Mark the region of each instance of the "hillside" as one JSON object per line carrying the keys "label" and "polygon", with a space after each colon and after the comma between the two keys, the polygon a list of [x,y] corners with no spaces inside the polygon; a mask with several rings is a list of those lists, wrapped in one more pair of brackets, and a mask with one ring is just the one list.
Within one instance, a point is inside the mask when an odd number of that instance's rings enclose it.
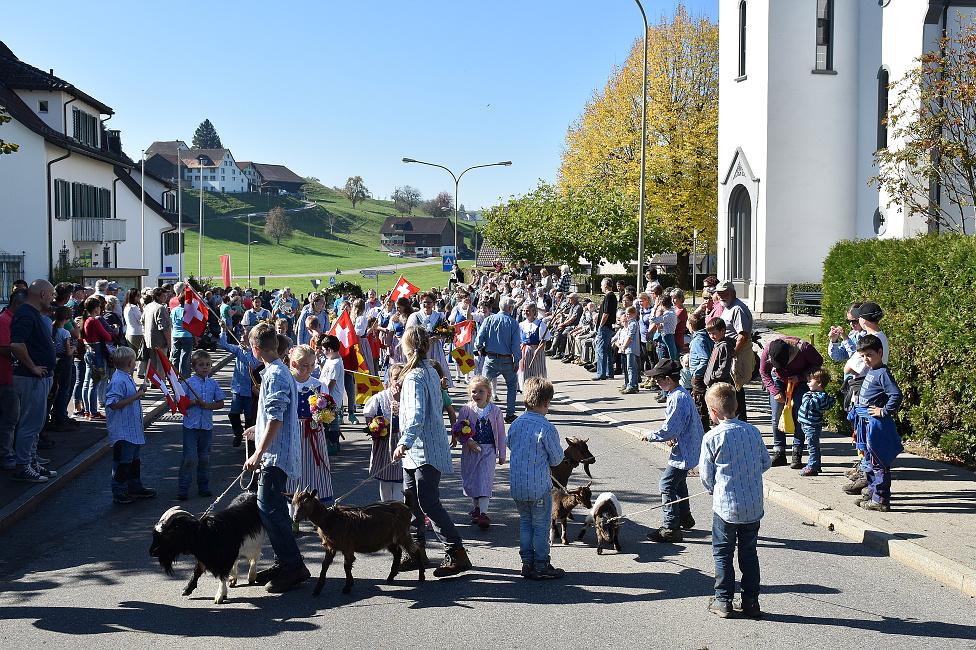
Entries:
{"label": "hillside", "polygon": [[[264,236],[265,214],[251,218],[251,252],[251,277],[290,274],[331,274],[337,268],[345,270],[388,264],[394,261],[384,252],[378,251],[380,226],[388,216],[399,216],[391,201],[369,199],[357,203],[355,210],[349,201],[331,189],[316,183],[307,197],[317,205],[313,208],[289,214],[293,233],[290,238],[282,238],[280,245]],[[234,277],[247,279],[247,220],[243,218],[219,218],[237,214],[266,213],[270,207],[280,205],[287,210],[302,207],[302,202],[294,198],[252,194],[226,194],[204,193],[205,221],[202,277],[215,277],[220,275],[219,255],[230,254]],[[188,231],[186,238],[185,266],[187,273],[198,274],[198,233]],[[184,213],[197,219],[199,195],[197,191],[185,190],[183,200]],[[460,236],[470,243],[473,224],[460,222]],[[331,233],[329,221],[334,218]],[[422,215],[416,208],[413,215]],[[408,264],[408,259],[396,260]]]}

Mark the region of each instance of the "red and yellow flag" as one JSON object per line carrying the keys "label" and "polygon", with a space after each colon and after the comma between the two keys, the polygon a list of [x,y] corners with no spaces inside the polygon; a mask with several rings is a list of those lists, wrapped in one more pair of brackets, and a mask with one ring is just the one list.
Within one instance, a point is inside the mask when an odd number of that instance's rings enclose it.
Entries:
{"label": "red and yellow flag", "polygon": [[460,347],[453,349],[451,354],[458,366],[462,374],[466,374],[474,370],[476,366],[474,359],[471,356],[464,348]]}
{"label": "red and yellow flag", "polygon": [[370,397],[384,389],[382,381],[377,377],[367,374],[351,371],[354,377],[356,384],[356,403],[361,405],[366,403]]}

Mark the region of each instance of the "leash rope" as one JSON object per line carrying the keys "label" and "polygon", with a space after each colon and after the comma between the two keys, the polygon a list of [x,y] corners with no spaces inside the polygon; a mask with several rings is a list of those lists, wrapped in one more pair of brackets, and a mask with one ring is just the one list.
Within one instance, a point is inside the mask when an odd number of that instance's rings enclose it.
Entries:
{"label": "leash rope", "polygon": [[591,456],[591,459],[594,459],[600,456],[615,450],[629,446],[637,442],[643,441],[639,438],[634,439],[629,442],[625,443]]}
{"label": "leash rope", "polygon": [[213,509],[220,501],[238,482],[245,473],[243,470],[240,475],[228,485],[228,486],[207,509],[201,516],[201,519],[209,514]]}
{"label": "leash rope", "polygon": [[664,503],[631,513],[627,515],[622,515],[608,519],[608,521],[615,521],[621,519],[629,519],[634,515],[647,512],[670,505],[673,505],[702,495],[709,494],[708,490],[702,492],[669,502],[665,504]]}
{"label": "leash rope", "polygon": [[338,506],[340,502],[346,498],[369,481],[377,476],[386,469],[401,461],[391,461],[391,462],[370,475],[346,493],[333,501],[335,502],[332,507]]}

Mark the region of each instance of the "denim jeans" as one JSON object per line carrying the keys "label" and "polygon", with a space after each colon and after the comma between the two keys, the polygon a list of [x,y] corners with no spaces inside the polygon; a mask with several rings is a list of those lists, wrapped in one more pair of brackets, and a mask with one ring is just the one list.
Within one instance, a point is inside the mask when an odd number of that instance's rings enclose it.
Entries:
{"label": "denim jeans", "polygon": [[604,326],[599,328],[597,332],[596,343],[596,376],[612,379],[614,376],[613,359],[611,353],[611,346],[612,338],[614,333],[612,328]]}
{"label": "denim jeans", "polygon": [[485,355],[484,375],[490,380],[494,379],[499,376],[504,377],[507,392],[506,407],[506,416],[516,416],[517,380],[517,374],[514,364],[513,359],[508,357],[494,357]]}
{"label": "denim jeans", "polygon": [[627,380],[626,384],[628,388],[637,388],[640,382],[640,376],[639,355],[636,354],[629,353],[625,355],[625,363]]}
{"label": "denim jeans", "polygon": [[716,569],[715,588],[715,597],[720,600],[731,601],[735,593],[735,575],[733,560],[737,545],[739,554],[739,566],[741,574],[740,586],[743,600],[758,600],[760,589],[760,569],[757,550],[757,544],[760,521],[741,524],[726,523],[717,513],[713,513],[712,545]]}
{"label": "denim jeans", "polygon": [[[98,351],[93,353],[89,351],[85,353],[86,370],[84,383],[82,391],[82,398],[85,411],[92,414],[104,411],[104,398],[105,390],[104,385],[107,380],[107,371],[102,352]],[[93,371],[96,367],[106,369],[105,378],[98,382],[94,382]]]}
{"label": "denim jeans", "polygon": [[178,492],[183,493],[188,492],[191,480],[191,471],[195,459],[197,464],[197,483],[199,492],[209,489],[210,471],[210,457],[213,435],[213,429],[193,429],[183,426],[183,437],[182,460],[178,477]]}
{"label": "denim jeans", "polygon": [[529,564],[539,569],[547,567],[550,562],[550,552],[549,539],[552,511],[552,496],[550,491],[546,490],[543,497],[534,501],[522,500],[515,500],[520,519],[520,554],[523,565]]}
{"label": "denim jeans", "polygon": [[[779,429],[778,424],[786,405],[775,400],[774,396],[770,393],[771,423],[773,431],[773,451],[786,451],[786,433]],[[802,446],[803,440],[799,437],[802,433],[797,418],[802,399],[803,394],[809,391],[808,387],[805,383],[801,382],[793,388],[793,405],[792,414],[795,427],[793,442],[794,447]],[[785,398],[785,392],[783,394]]]}
{"label": "denim jeans", "polygon": [[257,496],[258,514],[267,531],[267,535],[274,551],[276,561],[286,570],[293,568],[304,562],[293,533],[286,499],[283,493],[286,488],[287,474],[278,467],[270,466],[260,470]]}
{"label": "denim jeans", "polygon": [[65,356],[59,356],[56,363],[55,372],[58,383],[58,389],[52,402],[51,419],[54,424],[63,424],[68,419],[68,407],[70,400],[73,386],[71,382],[73,370],[73,361],[71,357]]}
{"label": "denim jeans", "polygon": [[141,479],[141,467],[140,450],[142,445],[135,444],[124,440],[118,440],[113,446],[113,471],[111,485],[113,496],[127,494],[129,490],[139,491],[143,486]]}
{"label": "denim jeans", "polygon": [[[355,399],[356,397],[356,383],[352,373],[344,373],[344,394],[347,405],[349,419],[355,417],[356,407]],[[341,404],[340,406],[340,414],[341,412]]]}
{"label": "denim jeans", "polygon": [[434,533],[445,546],[447,550],[463,549],[463,541],[453,522],[440,501],[439,488],[441,472],[428,463],[416,469],[404,469],[403,485],[406,504],[412,510],[411,531],[418,545],[425,546],[426,534],[425,516],[430,519]]}
{"label": "denim jeans", "polygon": [[16,463],[18,467],[27,466],[33,458],[36,452],[39,435],[46,421],[47,413],[47,400],[53,380],[51,376],[40,379],[34,376],[28,377],[14,375],[13,384],[19,398],[20,408],[20,414],[15,435],[15,447]]}
{"label": "denim jeans", "polygon": [[12,384],[0,385],[0,460],[14,453],[14,438],[20,416],[20,400],[14,385]]}
{"label": "denim jeans", "polygon": [[[820,471],[820,439],[822,431],[822,426],[800,425],[802,431],[805,438],[809,455],[807,468],[813,470]],[[801,448],[797,445],[794,439],[793,453],[799,452]]]}
{"label": "denim jeans", "polygon": [[676,468],[668,464],[660,480],[659,487],[661,493],[664,515],[664,527],[674,530],[680,529],[680,517],[682,513],[691,514],[689,501],[684,501],[676,505],[667,505],[676,500],[688,497],[687,476],[688,470]]}
{"label": "denim jeans", "polygon": [[74,376],[73,399],[77,402],[83,402],[83,387],[86,374],[86,369],[87,365],[84,359],[74,359],[75,372]]}
{"label": "denim jeans", "polygon": [[172,339],[171,362],[178,370],[184,378],[189,378],[191,369],[190,358],[193,350],[194,340],[193,336],[175,337]]}
{"label": "denim jeans", "polygon": [[236,393],[232,393],[232,397],[229,414],[240,414],[249,415],[251,411],[252,396],[244,396]]}

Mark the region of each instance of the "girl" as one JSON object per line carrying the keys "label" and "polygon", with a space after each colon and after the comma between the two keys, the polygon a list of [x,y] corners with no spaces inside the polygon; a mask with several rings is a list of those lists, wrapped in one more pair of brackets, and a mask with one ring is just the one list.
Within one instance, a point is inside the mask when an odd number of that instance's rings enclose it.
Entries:
{"label": "girl", "polygon": [[139,363],[137,376],[144,379],[147,365],[147,357],[143,344],[144,338],[142,324],[142,300],[138,289],[132,288],[127,291],[123,301],[123,316],[125,324],[126,339],[130,347],[135,350]]}
{"label": "girl", "polygon": [[51,415],[51,423],[55,431],[59,432],[72,430],[68,422],[68,405],[73,387],[72,380],[74,346],[72,342],[71,334],[64,326],[72,321],[72,308],[65,306],[56,307],[54,312],[53,339],[56,355],[56,366],[54,374],[57,384]]}
{"label": "girl", "polygon": [[389,431],[388,435],[373,442],[369,463],[369,475],[375,477],[379,483],[380,501],[403,501],[403,469],[400,463],[391,464],[393,451],[398,443],[400,435],[399,419],[400,407],[399,403],[401,388],[400,378],[403,368],[403,364],[393,364],[389,370],[390,381],[387,388],[369,399],[364,408],[364,415],[368,422],[378,416],[384,417],[388,422]]}
{"label": "girl", "polygon": [[[286,489],[289,492],[316,489],[319,500],[325,503],[331,502],[333,495],[329,457],[326,444],[326,436],[322,426],[318,423],[312,421],[308,398],[314,393],[328,392],[318,378],[312,376],[316,363],[315,353],[309,345],[300,345],[293,348],[290,355],[290,367],[299,389],[298,412],[301,434],[301,470],[299,478],[289,478]],[[297,532],[298,524],[293,522],[293,532]],[[294,515],[291,505],[289,511]]]}
{"label": "girl", "polygon": [[379,322],[377,316],[367,316],[367,330],[365,338],[367,351],[370,353],[372,361],[371,370],[371,375],[378,376],[381,365],[381,360],[382,350],[386,347],[383,343],[379,329]]}
{"label": "girl", "polygon": [[366,305],[364,299],[356,299],[352,305],[352,310],[350,314],[356,333],[359,338],[359,348],[368,369],[368,374],[375,375],[376,373],[371,349],[365,338],[369,329],[369,318],[366,312]]}
{"label": "girl", "polygon": [[86,418],[104,420],[105,416],[99,410],[99,397],[104,405],[104,390],[107,373],[108,346],[112,340],[112,335],[102,323],[100,318],[103,308],[101,298],[93,296],[86,300],[84,306],[82,330],[86,346],[85,362],[87,367],[82,392],[82,396]]}
{"label": "girl", "polygon": [[503,465],[506,458],[505,428],[504,417],[499,407],[491,403],[491,383],[485,376],[477,375],[468,382],[468,394],[471,400],[460,409],[459,419],[470,421],[475,431],[474,437],[467,441],[461,452],[461,472],[463,495],[473,498],[474,508],[470,513],[472,524],[477,524],[480,529],[487,529],[491,525],[488,516],[489,502],[492,494],[495,463]]}
{"label": "girl", "polygon": [[[433,335],[433,329],[445,316],[440,312],[434,311],[436,297],[430,292],[425,292],[420,295],[421,310],[411,315],[407,322],[407,327],[420,326],[427,330],[430,340],[429,360],[438,362],[442,368],[448,368],[444,350],[444,341],[443,337]],[[448,388],[453,387],[453,382],[449,376],[446,379]]]}
{"label": "girl", "polygon": [[[457,303],[452,310],[449,319],[450,324],[457,326],[460,323],[473,320],[476,324],[480,323],[480,319],[474,319],[473,308],[470,293],[460,289]],[[472,354],[474,335],[463,347],[468,354]],[[456,381],[461,381],[462,377],[460,370],[455,363],[455,369],[458,374]],[[452,349],[454,347],[452,342]]]}
{"label": "girl", "polygon": [[537,314],[537,308],[534,302],[527,302],[523,309],[524,320],[519,324],[521,343],[522,358],[519,366],[518,379],[519,391],[523,388],[525,380],[534,376],[546,377],[547,373],[544,341],[548,341],[550,337],[549,331],[545,322],[536,318]]}

